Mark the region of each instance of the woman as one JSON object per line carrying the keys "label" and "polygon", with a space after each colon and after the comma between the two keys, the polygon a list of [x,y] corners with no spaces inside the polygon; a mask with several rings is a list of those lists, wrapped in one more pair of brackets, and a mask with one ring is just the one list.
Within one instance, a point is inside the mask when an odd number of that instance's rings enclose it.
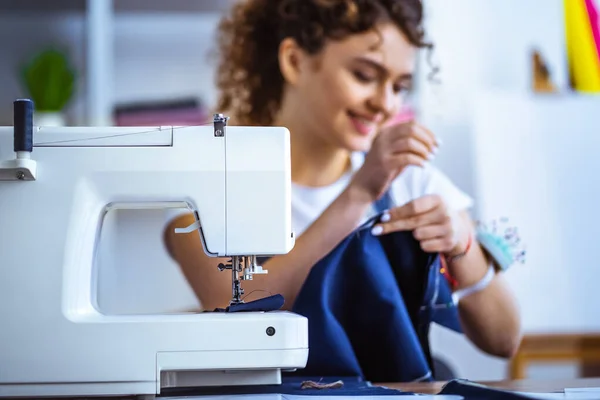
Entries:
{"label": "woman", "polygon": [[[231,124],[241,125],[284,126],[290,129],[293,191],[293,228],[298,235],[295,247],[289,254],[270,258],[263,266],[270,274],[244,283],[246,293],[259,290],[283,294],[288,308],[292,305],[313,265],[329,252],[360,224],[374,214],[372,204],[389,189],[396,205],[371,232],[376,235],[403,230],[412,231],[424,251],[443,254],[457,290],[470,287],[481,281],[489,270],[491,262],[474,238],[473,224],[468,215],[472,200],[457,188],[441,173],[428,163],[435,155],[441,143],[428,129],[416,123],[396,125],[390,123],[401,109],[403,96],[411,87],[418,49],[431,47],[424,40],[421,3],[417,0],[249,0],[235,4],[230,16],[221,22],[219,34],[220,63],[218,67],[219,111],[231,116]],[[474,344],[489,354],[508,358],[514,353],[520,340],[519,315],[513,299],[501,277],[497,273],[489,284],[461,300],[459,308],[463,330]],[[193,216],[186,215],[176,218],[168,227],[164,237],[170,252],[177,261],[205,309],[226,306],[231,296],[230,275],[218,271],[217,265],[225,260],[206,257],[196,235],[172,235],[173,228],[190,225]]]}

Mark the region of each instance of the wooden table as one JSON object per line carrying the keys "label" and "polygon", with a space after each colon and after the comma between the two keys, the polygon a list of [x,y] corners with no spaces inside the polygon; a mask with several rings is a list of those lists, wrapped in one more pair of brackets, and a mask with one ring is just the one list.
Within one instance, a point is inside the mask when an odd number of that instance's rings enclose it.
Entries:
{"label": "wooden table", "polygon": [[[550,380],[535,380],[531,379],[525,380],[513,380],[489,382],[477,382],[490,387],[513,391],[545,393],[554,392],[561,392],[566,388],[575,388],[596,387],[600,388],[600,378],[582,378],[580,379]],[[445,382],[432,382],[430,383],[382,383],[377,385],[401,390],[409,392],[429,394],[436,394],[440,392]]]}

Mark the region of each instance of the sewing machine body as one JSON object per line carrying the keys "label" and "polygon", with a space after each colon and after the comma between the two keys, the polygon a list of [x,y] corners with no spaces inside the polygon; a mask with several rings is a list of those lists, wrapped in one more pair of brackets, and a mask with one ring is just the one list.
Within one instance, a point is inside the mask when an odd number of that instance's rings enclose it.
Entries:
{"label": "sewing machine body", "polygon": [[[136,128],[33,128],[33,152],[16,167],[5,160],[13,159],[13,127],[0,127],[0,321],[0,396],[154,395],[169,387],[216,385],[271,384],[280,382],[280,370],[304,368],[308,355],[307,319],[284,311],[236,313],[180,313],[157,315],[105,315],[97,308],[95,250],[105,214],[115,208],[189,207],[197,215],[206,252],[213,256],[275,255],[288,253],[295,243],[291,227],[291,188],[289,152],[289,132],[284,128],[230,127],[220,136],[212,125],[192,127]],[[20,169],[32,160],[34,165],[23,173]]]}

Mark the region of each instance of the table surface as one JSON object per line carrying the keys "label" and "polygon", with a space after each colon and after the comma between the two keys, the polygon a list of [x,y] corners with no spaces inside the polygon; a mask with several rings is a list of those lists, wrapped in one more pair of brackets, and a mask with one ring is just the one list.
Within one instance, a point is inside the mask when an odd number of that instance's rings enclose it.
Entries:
{"label": "table surface", "polygon": [[[477,383],[496,388],[514,391],[538,393],[561,392],[566,388],[600,388],[600,378],[581,378],[579,379],[535,380],[534,379],[497,381],[488,382],[482,381],[478,381]],[[378,385],[410,392],[429,394],[438,394],[446,382],[430,382],[422,383],[379,383]]]}
{"label": "table surface", "polygon": [[[488,382],[484,381],[477,381],[477,383],[492,387],[506,390],[522,392],[539,393],[562,392],[566,388],[600,388],[600,378],[580,378],[582,379],[546,380],[522,380],[492,381]],[[378,383],[374,385],[402,390],[407,392],[425,394],[438,394],[442,389],[446,382],[430,382],[422,383]],[[99,396],[97,397],[78,397],[77,400],[139,400],[140,396]],[[58,399],[73,400],[73,397],[50,397],[53,399]],[[17,400],[39,400],[39,398],[34,398],[22,397]],[[142,400],[148,397],[141,396]]]}

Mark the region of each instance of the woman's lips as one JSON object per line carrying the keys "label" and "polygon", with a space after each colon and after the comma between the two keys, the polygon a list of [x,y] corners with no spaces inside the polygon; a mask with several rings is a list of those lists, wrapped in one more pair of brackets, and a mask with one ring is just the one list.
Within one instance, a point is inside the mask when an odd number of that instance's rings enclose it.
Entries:
{"label": "woman's lips", "polygon": [[352,124],[358,133],[365,136],[369,135],[375,131],[377,127],[377,123],[373,120],[368,119],[354,114],[353,113],[349,113],[350,120]]}

